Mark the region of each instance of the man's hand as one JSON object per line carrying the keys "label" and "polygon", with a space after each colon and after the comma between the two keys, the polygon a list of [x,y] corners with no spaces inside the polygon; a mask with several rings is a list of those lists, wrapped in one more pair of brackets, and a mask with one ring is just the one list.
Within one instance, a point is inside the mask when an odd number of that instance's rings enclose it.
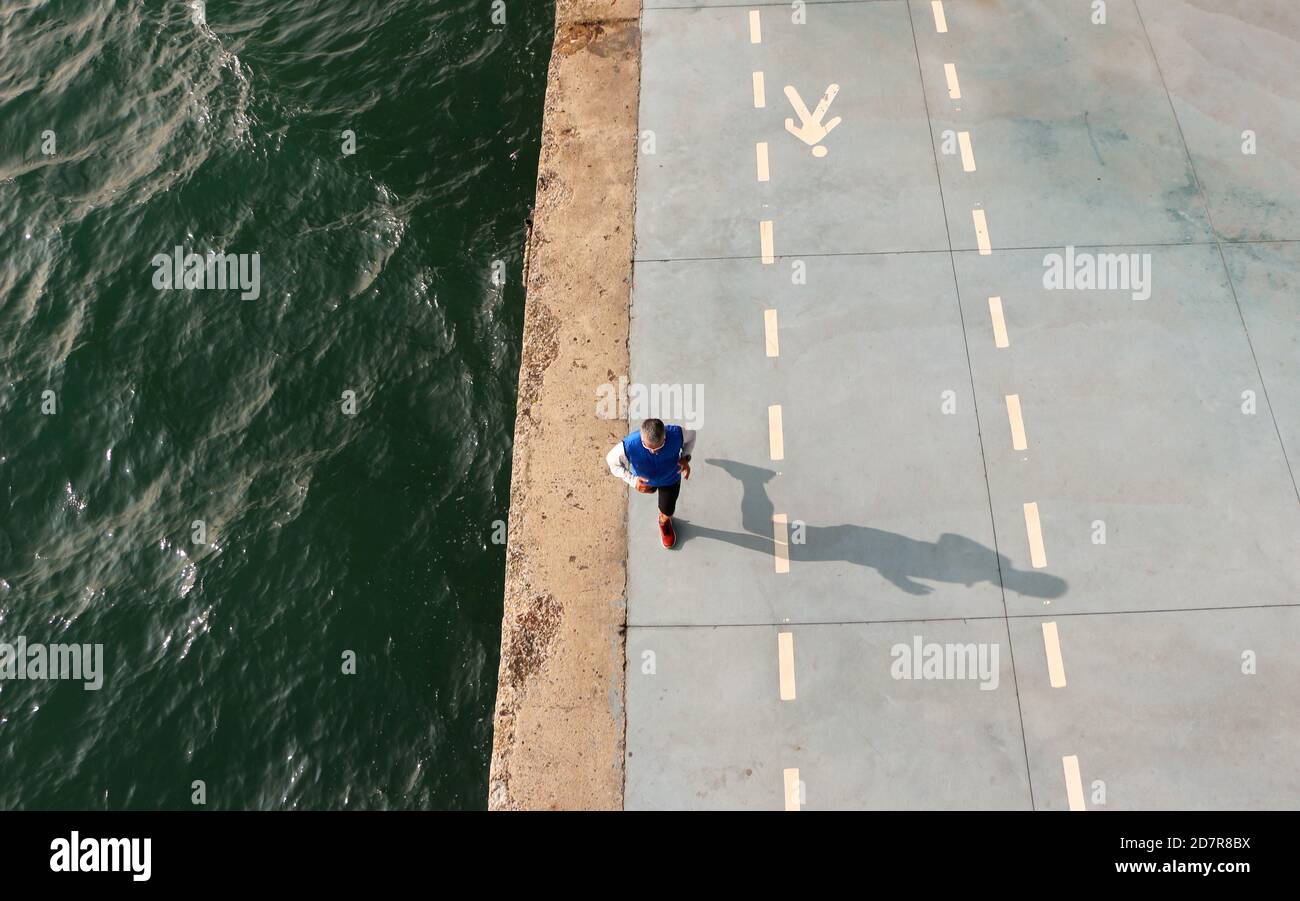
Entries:
{"label": "man's hand", "polygon": [[636,490],[641,493],[652,493],[653,489],[644,478],[638,477],[636,480]]}
{"label": "man's hand", "polygon": [[683,459],[678,461],[679,471],[684,479],[689,479],[691,470],[690,465],[688,460]]}

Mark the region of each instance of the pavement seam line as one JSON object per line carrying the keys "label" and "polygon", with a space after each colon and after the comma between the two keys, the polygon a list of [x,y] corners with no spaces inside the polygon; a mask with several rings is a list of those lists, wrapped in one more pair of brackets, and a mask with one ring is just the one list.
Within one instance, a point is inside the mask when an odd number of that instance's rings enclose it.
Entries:
{"label": "pavement seam line", "polygon": [[1176,109],[1137,0],[1133,0],[1133,5],[1158,74],[1183,145],[1189,168],[1195,181],[1224,271],[1253,361],[1281,450],[1298,502],[1300,502],[1300,485],[1296,479],[1268,392],[1267,386],[1258,360],[1226,257],[1218,229],[1214,224],[1211,209],[1183,131]]}
{"label": "pavement seam line", "polygon": [[943,186],[942,172],[935,143],[934,127],[926,91],[924,71],[910,0],[906,0],[906,9],[913,40],[921,95],[926,115],[931,146],[933,163],[940,200],[956,302],[962,334],[977,435],[989,509],[990,524],[1003,609],[1003,623],[1006,631],[1022,744],[1023,757],[1031,810],[1036,808],[1034,793],[1032,769],[1029,760],[1023,710],[1018,684],[1018,674],[1015,663],[1014,642],[1011,635],[1009,612],[1007,607],[1005,582],[988,470],[987,457],[978,410],[978,393],[975,386],[968,334],[961,302],[960,284]]}
{"label": "pavement seam line", "polygon": [[[648,629],[672,629],[765,628],[791,626],[823,626],[886,625],[904,623],[917,623],[987,621],[1006,619],[1030,620],[1043,618],[1041,613],[1024,614],[938,617],[902,619],[860,620],[809,620],[792,623],[787,619],[779,622],[663,623],[629,623],[627,628]],[[1131,609],[1111,611],[1056,612],[1055,617],[1092,617],[1188,614],[1250,610],[1291,609],[1300,607],[1300,603],[1177,608],[1162,608],[1150,610]]]}
{"label": "pavement seam line", "polygon": [[[809,252],[799,252],[787,255],[802,258],[825,258],[855,256],[895,256],[920,254],[977,253],[975,248],[941,248],[904,250]],[[1148,248],[1214,246],[1216,241],[1192,241],[1188,242],[1123,242],[1107,244],[1079,243],[1072,244],[1077,249]],[[749,253],[739,255],[692,257],[647,257],[634,259],[635,263],[665,263],[722,261],[754,259]],[[1059,251],[1062,245],[1004,247],[998,248],[1002,252]],[[1223,244],[1234,245],[1295,244],[1300,243],[1300,239],[1261,241],[1224,241]]]}

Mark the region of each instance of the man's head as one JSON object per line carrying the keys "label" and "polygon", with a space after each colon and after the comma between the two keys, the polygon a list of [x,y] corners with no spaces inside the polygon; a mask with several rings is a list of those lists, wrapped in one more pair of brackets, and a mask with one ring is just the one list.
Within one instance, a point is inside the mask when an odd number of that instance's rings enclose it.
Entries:
{"label": "man's head", "polygon": [[658,452],[666,442],[666,433],[664,423],[659,419],[648,419],[643,422],[640,431],[641,442],[645,448],[653,453]]}

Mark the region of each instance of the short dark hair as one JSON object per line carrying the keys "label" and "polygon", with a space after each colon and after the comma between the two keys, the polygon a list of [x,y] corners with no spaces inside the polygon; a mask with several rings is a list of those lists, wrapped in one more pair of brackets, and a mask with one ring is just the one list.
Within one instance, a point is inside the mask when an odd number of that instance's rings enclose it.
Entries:
{"label": "short dark hair", "polygon": [[640,430],[641,438],[646,445],[653,447],[662,444],[665,440],[666,433],[664,424],[661,419],[648,419],[643,422]]}

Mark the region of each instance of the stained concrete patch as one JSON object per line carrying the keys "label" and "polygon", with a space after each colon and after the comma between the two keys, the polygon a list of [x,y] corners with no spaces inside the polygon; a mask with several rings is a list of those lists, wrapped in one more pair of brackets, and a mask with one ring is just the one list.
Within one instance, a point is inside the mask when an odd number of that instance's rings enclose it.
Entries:
{"label": "stained concrete patch", "polygon": [[508,666],[510,684],[516,688],[522,687],[527,680],[542,668],[556,635],[563,612],[562,606],[550,594],[540,594],[534,596],[525,607],[517,612],[508,637],[508,643],[511,650]]}
{"label": "stained concrete patch", "polygon": [[1166,82],[1218,234],[1228,240],[1300,240],[1300,64],[1300,5],[1290,0],[1140,0],[1139,7]]}
{"label": "stained concrete patch", "polygon": [[[948,34],[935,34],[928,2],[912,7],[953,244],[958,250],[977,247],[970,211],[985,208],[993,248],[1041,247],[1067,243],[1084,244],[1157,243],[1212,240],[1212,235],[1170,105],[1134,7],[1125,3],[1109,3],[1105,26],[1091,24],[1091,5],[1064,0],[1005,0],[997,4],[949,3]],[[973,143],[976,172],[964,173],[955,135],[966,130]],[[955,63],[960,83],[967,85],[960,100],[949,99],[943,64]]]}

